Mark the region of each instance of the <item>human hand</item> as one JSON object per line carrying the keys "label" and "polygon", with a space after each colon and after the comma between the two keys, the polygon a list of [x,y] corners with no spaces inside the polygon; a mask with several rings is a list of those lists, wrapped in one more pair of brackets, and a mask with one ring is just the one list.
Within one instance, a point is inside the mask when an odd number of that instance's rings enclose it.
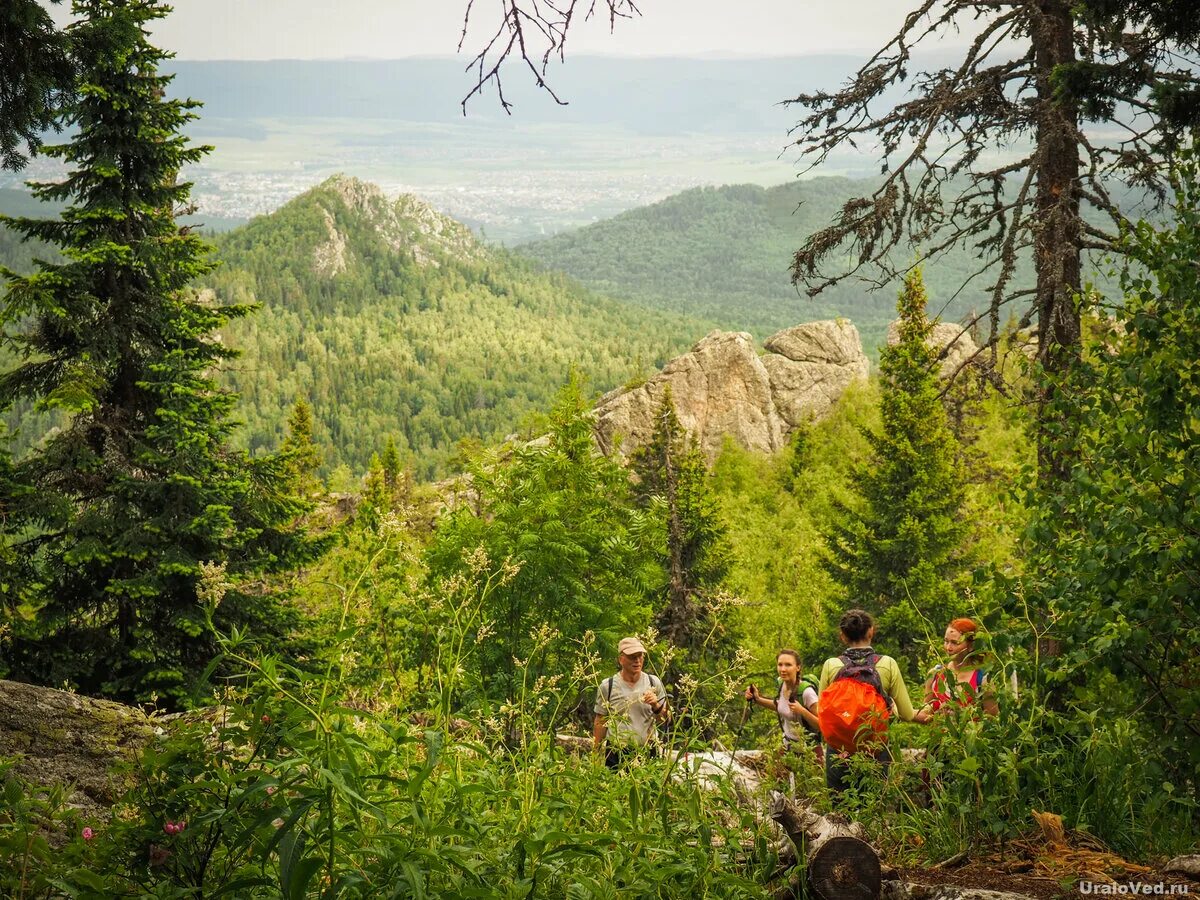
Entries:
{"label": "human hand", "polygon": [[805,708],[799,701],[794,700],[789,702],[789,709],[793,716],[799,718]]}
{"label": "human hand", "polygon": [[653,707],[657,706],[658,700],[657,695],[654,690],[648,688],[641,697],[641,702],[642,702]]}
{"label": "human hand", "polygon": [[756,700],[759,692],[755,685],[752,684],[747,686],[744,696],[747,701],[751,701]]}

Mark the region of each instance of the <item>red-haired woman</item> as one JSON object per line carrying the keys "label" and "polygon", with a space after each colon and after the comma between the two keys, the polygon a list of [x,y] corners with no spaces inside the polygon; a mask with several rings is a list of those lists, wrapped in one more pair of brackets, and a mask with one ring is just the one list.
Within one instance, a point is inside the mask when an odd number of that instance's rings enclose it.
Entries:
{"label": "red-haired woman", "polygon": [[987,672],[982,666],[983,654],[976,651],[975,642],[978,626],[974,620],[965,617],[954,619],[946,628],[943,645],[949,661],[936,667],[925,685],[926,706],[934,713],[951,709],[956,702],[958,706],[969,706],[978,702],[986,713],[995,715],[998,711],[997,702],[986,688]]}

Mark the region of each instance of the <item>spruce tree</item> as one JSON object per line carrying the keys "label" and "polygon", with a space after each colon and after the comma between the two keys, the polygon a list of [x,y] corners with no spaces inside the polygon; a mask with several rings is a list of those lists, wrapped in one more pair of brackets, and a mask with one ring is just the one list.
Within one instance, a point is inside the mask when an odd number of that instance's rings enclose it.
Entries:
{"label": "spruce tree", "polygon": [[843,517],[830,534],[829,570],[853,605],[881,610],[881,628],[906,652],[927,632],[938,632],[957,610],[953,579],[960,567],[959,550],[967,530],[960,517],[965,487],[959,452],[938,394],[937,353],[927,342],[932,327],[926,316],[926,294],[919,268],[907,276],[898,301],[900,343],[883,349],[880,362],[882,431],[868,435],[872,447],[868,460],[852,472],[852,483],[859,500],[842,507]]}
{"label": "spruce tree", "polygon": [[650,511],[663,527],[659,551],[666,580],[655,605],[655,624],[661,636],[684,651],[688,661],[698,662],[705,658],[724,658],[731,655],[735,645],[730,622],[721,613],[719,589],[729,568],[729,544],[715,495],[708,482],[708,470],[702,453],[681,426],[668,388],[659,407],[651,439],[632,455],[632,468],[638,479],[635,493],[640,505]]}
{"label": "spruce tree", "polygon": [[288,468],[297,492],[302,496],[307,497],[321,494],[325,488],[317,474],[323,460],[313,438],[313,414],[311,405],[302,397],[297,399],[289,416],[287,424],[287,433],[280,449],[287,459]]}
{"label": "spruce tree", "polygon": [[247,576],[295,564],[308,546],[289,526],[302,507],[288,492],[287,464],[279,457],[250,458],[229,448],[233,395],[217,387],[215,369],[232,354],[214,332],[248,308],[221,305],[188,285],[212,269],[204,242],[175,223],[175,214],[189,206],[190,184],[179,179],[180,169],[201,159],[208,148],[191,146],[181,132],[197,103],[165,98],[170,78],[157,71],[166,55],[148,42],[147,27],[170,10],[153,0],[82,0],[74,5],[81,19],[72,29],[81,69],[80,95],[68,118],[77,130],[71,143],[45,149],[70,167],[65,182],[34,185],[39,198],[68,202],[60,220],[4,219],[20,232],[61,246],[65,263],[43,263],[27,278],[9,271],[2,337],[21,354],[22,363],[0,375],[0,410],[24,398],[68,413],[70,422],[14,467],[18,481],[37,492],[37,507],[25,507],[34,532],[21,546],[40,574],[40,608],[33,624],[18,635],[11,662],[17,676],[125,699],[140,699],[156,694],[178,703],[214,653],[198,593],[203,563],[226,565],[224,578],[235,584],[215,612],[219,622],[283,628],[277,606],[262,591],[242,592],[235,586]]}

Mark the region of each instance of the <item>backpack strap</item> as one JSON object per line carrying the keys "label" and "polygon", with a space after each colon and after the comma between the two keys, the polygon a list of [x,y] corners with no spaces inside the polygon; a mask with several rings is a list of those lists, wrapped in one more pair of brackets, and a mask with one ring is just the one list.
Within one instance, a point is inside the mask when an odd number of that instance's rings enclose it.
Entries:
{"label": "backpack strap", "polygon": [[606,702],[611,703],[611,696],[613,685],[613,675],[604,681],[605,697]]}

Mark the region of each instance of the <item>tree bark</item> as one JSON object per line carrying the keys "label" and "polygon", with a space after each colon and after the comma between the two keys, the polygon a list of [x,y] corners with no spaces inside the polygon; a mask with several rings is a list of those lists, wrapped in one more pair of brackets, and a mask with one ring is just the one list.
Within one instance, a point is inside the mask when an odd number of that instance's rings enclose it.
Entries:
{"label": "tree bark", "polygon": [[1039,358],[1048,380],[1039,399],[1038,470],[1042,479],[1063,480],[1069,473],[1069,453],[1064,447],[1063,421],[1054,418],[1051,409],[1057,395],[1056,380],[1069,371],[1078,358],[1081,334],[1080,318],[1075,298],[1081,288],[1080,151],[1079,114],[1077,104],[1056,99],[1051,77],[1056,66],[1075,62],[1073,20],[1068,0],[1036,0],[1037,9],[1030,35],[1035,55],[1038,101],[1036,176],[1036,221],[1034,239]]}
{"label": "tree bark", "polygon": [[798,859],[803,859],[810,886],[814,894],[823,900],[879,900],[882,884],[882,868],[878,854],[866,840],[866,834],[861,825],[837,813],[824,816],[818,814],[809,807],[792,801],[777,792],[772,795],[770,815],[785,831],[795,847]]}

